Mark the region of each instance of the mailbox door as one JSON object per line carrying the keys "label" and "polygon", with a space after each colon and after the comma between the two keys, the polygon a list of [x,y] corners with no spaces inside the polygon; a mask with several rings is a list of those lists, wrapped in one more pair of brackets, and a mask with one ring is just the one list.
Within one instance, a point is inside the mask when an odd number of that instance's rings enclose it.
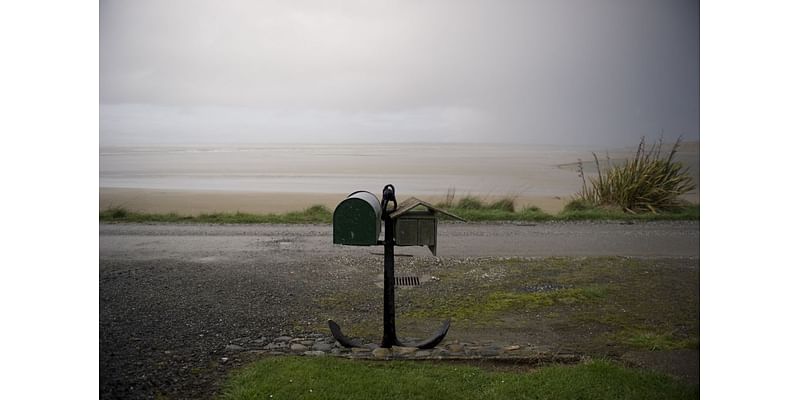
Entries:
{"label": "mailbox door", "polygon": [[357,192],[352,194],[346,199],[337,205],[333,217],[333,241],[336,244],[351,245],[376,245],[378,241],[381,229],[380,206],[376,196],[368,192]]}
{"label": "mailbox door", "polygon": [[413,246],[418,245],[418,219],[405,216],[401,216],[395,220],[395,240],[397,245],[402,246]]}
{"label": "mailbox door", "polygon": [[437,220],[434,218],[419,219],[419,245],[425,245],[432,246],[436,245],[437,227]]}
{"label": "mailbox door", "polygon": [[434,215],[426,212],[409,212],[396,219],[395,228],[395,232],[396,244],[400,246],[436,246],[437,222]]}

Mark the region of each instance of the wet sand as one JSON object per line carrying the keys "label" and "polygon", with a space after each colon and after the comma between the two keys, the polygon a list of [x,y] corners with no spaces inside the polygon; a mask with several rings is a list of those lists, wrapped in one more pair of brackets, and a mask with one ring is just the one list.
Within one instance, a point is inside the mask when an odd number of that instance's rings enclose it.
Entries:
{"label": "wet sand", "polygon": [[[313,205],[322,204],[332,209],[349,193],[285,193],[210,191],[160,190],[146,189],[100,188],[100,210],[118,206],[139,212],[162,213],[176,212],[183,214],[194,214],[218,212],[277,213],[302,210]],[[531,205],[535,205],[547,212],[554,213],[560,211],[569,199],[568,197],[544,196],[521,196],[516,199],[515,204],[518,209]],[[418,198],[435,203],[444,200],[445,196],[418,195]],[[490,201],[503,196],[479,195],[478,197]],[[398,195],[400,201],[413,194]]]}

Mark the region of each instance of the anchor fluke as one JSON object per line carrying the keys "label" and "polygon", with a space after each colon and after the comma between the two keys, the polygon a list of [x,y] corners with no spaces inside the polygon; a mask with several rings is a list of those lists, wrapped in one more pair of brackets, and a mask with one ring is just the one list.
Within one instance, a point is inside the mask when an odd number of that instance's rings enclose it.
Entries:
{"label": "anchor fluke", "polygon": [[450,325],[450,320],[446,320],[443,324],[441,328],[432,336],[425,340],[419,343],[410,345],[410,347],[416,347],[420,349],[432,349],[442,341],[446,335],[449,329]]}
{"label": "anchor fluke", "polygon": [[350,338],[344,335],[343,334],[338,324],[332,320],[328,320],[329,329],[330,329],[335,339],[343,346],[347,348],[357,347],[361,347],[363,345],[358,341]]}

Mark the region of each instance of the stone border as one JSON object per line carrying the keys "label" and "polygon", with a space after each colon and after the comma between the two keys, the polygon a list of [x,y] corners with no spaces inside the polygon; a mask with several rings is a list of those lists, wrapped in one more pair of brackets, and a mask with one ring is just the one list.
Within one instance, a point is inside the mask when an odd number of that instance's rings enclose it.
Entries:
{"label": "stone border", "polygon": [[[268,342],[264,337],[253,340],[245,338],[235,340],[224,347],[223,352],[229,354],[243,352],[278,356],[285,355],[312,356],[330,356],[354,359],[403,360],[485,360],[514,361],[530,363],[577,363],[584,359],[582,355],[558,353],[546,348],[529,345],[503,344],[492,342],[470,342],[448,341],[432,349],[423,350],[413,347],[402,347],[382,348],[377,344],[371,343],[359,348],[344,348],[332,336],[325,334],[311,333],[298,336],[283,335]],[[229,357],[222,357],[222,362],[227,362]]]}

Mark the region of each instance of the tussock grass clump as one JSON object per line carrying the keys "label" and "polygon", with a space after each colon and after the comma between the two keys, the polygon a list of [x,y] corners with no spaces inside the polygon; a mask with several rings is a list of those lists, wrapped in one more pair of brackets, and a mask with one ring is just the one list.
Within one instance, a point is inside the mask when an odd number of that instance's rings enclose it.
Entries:
{"label": "tussock grass clump", "polygon": [[511,197],[505,197],[492,202],[487,202],[473,196],[467,196],[462,198],[453,205],[448,207],[445,203],[438,203],[445,208],[460,210],[497,210],[511,213],[515,212],[515,208],[514,203],[515,199]]}
{"label": "tussock grass clump", "polygon": [[593,153],[598,172],[597,178],[590,177],[588,186],[584,173],[582,160],[578,160],[579,173],[583,181],[582,190],[576,196],[577,201],[567,205],[575,210],[587,206],[605,206],[618,207],[628,213],[673,211],[687,206],[679,197],[694,189],[695,185],[688,169],[673,159],[682,140],[677,140],[668,154],[662,155],[662,140],[647,149],[644,137],[642,137],[633,160],[626,160],[623,165],[612,165],[609,158],[605,169],[601,168],[597,155]]}
{"label": "tussock grass clump", "polygon": [[118,206],[112,206],[105,210],[100,213],[100,219],[103,220],[104,218],[108,220],[121,219],[126,218],[128,214],[128,210],[126,208]]}
{"label": "tussock grass clump", "polygon": [[461,209],[470,210],[468,209],[479,210],[486,209],[489,207],[476,197],[471,196],[467,196],[459,200],[456,204],[455,209]]}
{"label": "tussock grass clump", "polygon": [[515,210],[514,199],[509,197],[505,197],[489,204],[488,207],[491,209],[496,209],[514,213]]}

